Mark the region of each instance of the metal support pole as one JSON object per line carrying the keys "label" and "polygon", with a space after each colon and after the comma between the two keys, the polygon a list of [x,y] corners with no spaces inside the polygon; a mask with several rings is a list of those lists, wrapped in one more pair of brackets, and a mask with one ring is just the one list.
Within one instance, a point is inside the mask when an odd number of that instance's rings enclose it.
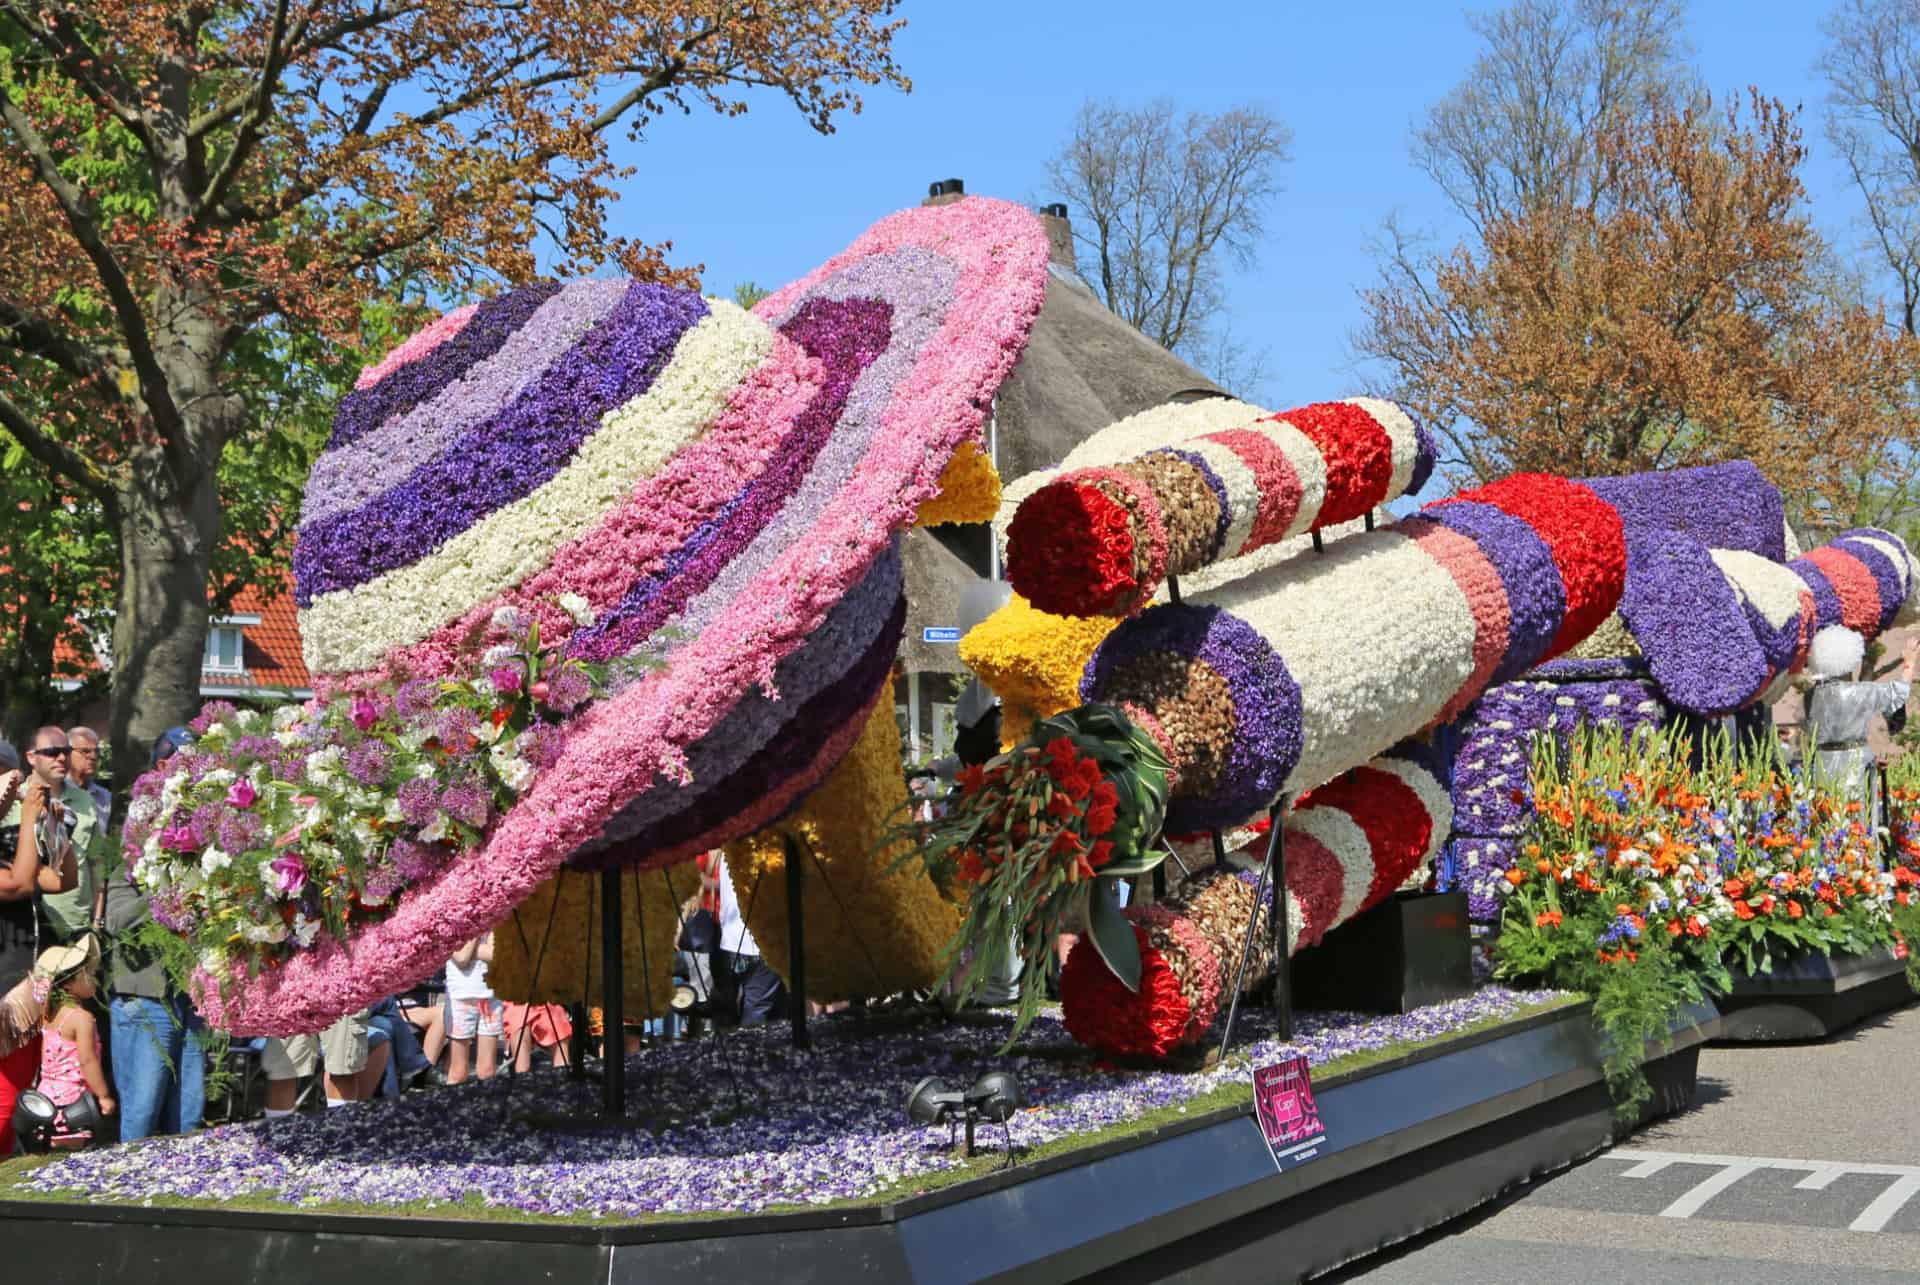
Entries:
{"label": "metal support pole", "polygon": [[[1223,1061],[1231,1045],[1242,991],[1255,937],[1260,930],[1259,905],[1276,872],[1276,861],[1281,845],[1282,821],[1286,801],[1284,795],[1271,806],[1269,813],[1271,823],[1268,849],[1255,889],[1255,909],[1244,936],[1242,953],[1235,973],[1228,1013],[1218,1057]],[[1284,937],[1276,939],[1276,978],[1281,993],[1287,995],[1287,1006],[1281,1010],[1282,1038],[1291,1038],[1292,1029],[1289,991],[1284,980],[1286,942]],[[1275,888],[1275,899],[1284,915],[1284,890],[1283,886]]]}
{"label": "metal support pole", "polygon": [[1324,545],[1322,535],[1320,531],[1317,529],[1311,532],[1312,545],[1316,553],[1324,553]]}
{"label": "metal support pole", "polygon": [[603,1113],[610,1117],[625,1116],[625,1048],[622,890],[619,867],[613,867],[602,872],[601,886],[603,955]]}
{"label": "metal support pole", "polygon": [[1373,513],[1370,508],[1364,515],[1364,530],[1371,531],[1375,529],[1375,523]]}
{"label": "metal support pole", "polygon": [[921,752],[920,739],[920,672],[910,670],[906,677],[908,712],[908,743],[909,754],[917,759]]}
{"label": "metal support pole", "polygon": [[1182,600],[1177,576],[1169,575],[1166,581],[1169,593],[1170,603],[1179,604]]}
{"label": "metal support pole", "polygon": [[1269,857],[1272,870],[1272,899],[1269,909],[1269,936],[1274,952],[1273,999],[1279,1038],[1290,1041],[1294,1032],[1290,974],[1289,933],[1286,904],[1286,875],[1283,810],[1279,803],[1270,811],[1271,825]]}
{"label": "metal support pole", "polygon": [[800,845],[790,834],[783,838],[785,859],[789,941],[790,945],[790,987],[789,1002],[793,1046],[803,1050],[811,1047],[807,1021],[804,927],[804,918],[802,901],[804,854]]}

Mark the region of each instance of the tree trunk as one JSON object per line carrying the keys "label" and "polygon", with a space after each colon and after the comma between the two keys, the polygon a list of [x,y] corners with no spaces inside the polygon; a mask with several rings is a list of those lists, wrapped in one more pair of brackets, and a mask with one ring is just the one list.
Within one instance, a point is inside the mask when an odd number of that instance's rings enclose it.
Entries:
{"label": "tree trunk", "polygon": [[111,734],[116,794],[123,794],[148,763],[153,743],[166,729],[189,722],[201,707],[200,686],[209,621],[207,605],[212,557],[222,531],[216,472],[223,445],[244,411],[239,398],[221,388],[221,370],[229,339],[222,322],[197,299],[163,297],[152,312],[172,322],[155,328],[155,354],[165,374],[183,425],[179,441],[139,443],[112,497],[122,563],[115,622]]}

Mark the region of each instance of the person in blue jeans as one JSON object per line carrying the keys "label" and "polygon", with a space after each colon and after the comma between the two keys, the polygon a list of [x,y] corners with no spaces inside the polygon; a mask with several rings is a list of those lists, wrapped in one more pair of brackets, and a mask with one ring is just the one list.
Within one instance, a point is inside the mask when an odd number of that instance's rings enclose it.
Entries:
{"label": "person in blue jeans", "polygon": [[[206,1060],[204,1026],[186,996],[172,990],[160,961],[135,947],[131,935],[150,918],[147,902],[122,868],[110,875],[104,907],[109,967],[111,1067],[121,1106],[121,1141],[132,1141],[158,1133],[183,1133],[199,1128],[204,1117]],[[151,765],[156,767],[192,739],[185,728],[171,728],[153,746]]]}
{"label": "person in blue jeans", "polygon": [[370,1011],[370,1037],[374,1030],[381,1031],[392,1046],[392,1055],[387,1062],[380,1091],[383,1096],[398,1097],[403,1085],[411,1087],[414,1081],[432,1067],[421,1047],[415,1027],[403,1015],[396,998],[390,997],[373,1005]]}

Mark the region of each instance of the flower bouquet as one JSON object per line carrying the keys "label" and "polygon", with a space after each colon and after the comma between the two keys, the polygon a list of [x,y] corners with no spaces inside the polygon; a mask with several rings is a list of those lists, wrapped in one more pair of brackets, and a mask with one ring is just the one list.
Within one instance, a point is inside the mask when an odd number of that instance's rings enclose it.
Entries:
{"label": "flower bouquet", "polygon": [[923,859],[938,884],[966,897],[964,920],[942,959],[963,1003],[977,993],[991,976],[1011,972],[1011,955],[1025,962],[1013,1039],[1037,1016],[1043,995],[1042,966],[1059,934],[1083,923],[1107,967],[1130,990],[1140,985],[1141,959],[1132,926],[1120,913],[1113,881],[1151,871],[1165,856],[1151,848],[1165,819],[1169,767],[1151,738],[1118,710],[1095,704],[1040,721],[1027,741],[984,765],[963,768],[944,817],[930,824],[909,822],[892,833],[908,832]]}
{"label": "flower bouquet", "polygon": [[[332,699],[264,711],[211,702],[191,725],[196,742],[135,784],[122,843],[132,879],[147,895],[167,956],[183,978],[197,967],[218,981],[275,968],[325,934],[338,941],[390,914],[398,897],[480,843],[489,826],[560,753],[566,737],[560,721],[608,686],[609,670],[541,647],[539,625],[504,609],[493,618],[482,671],[460,679],[417,678],[370,687]],[[564,608],[584,614],[585,603],[568,601]]]}

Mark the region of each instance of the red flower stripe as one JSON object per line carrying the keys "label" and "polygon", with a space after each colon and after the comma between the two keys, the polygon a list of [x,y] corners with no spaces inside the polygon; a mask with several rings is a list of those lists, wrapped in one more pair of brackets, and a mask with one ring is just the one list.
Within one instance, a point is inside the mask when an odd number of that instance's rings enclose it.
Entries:
{"label": "red flower stripe", "polygon": [[1383,426],[1361,407],[1341,402],[1318,403],[1284,412],[1282,416],[1318,447],[1326,463],[1326,495],[1310,529],[1318,529],[1360,517],[1388,499],[1393,470],[1392,439]]}
{"label": "red flower stripe", "polygon": [[1365,910],[1392,893],[1424,856],[1432,834],[1433,820],[1417,794],[1396,775],[1363,765],[1302,796],[1298,811],[1318,807],[1336,808],[1345,814],[1365,833],[1373,861],[1374,877],[1359,910]]}
{"label": "red flower stripe", "polygon": [[1526,523],[1547,546],[1565,588],[1566,610],[1562,624],[1543,660],[1562,654],[1590,635],[1618,607],[1626,575],[1626,543],[1620,514],[1586,486],[1551,474],[1519,474],[1439,502],[1431,507],[1470,500],[1489,504]]}
{"label": "red flower stripe", "polygon": [[1794,659],[1789,668],[1791,672],[1798,672],[1804,669],[1808,660],[1817,617],[1817,605],[1810,589],[1802,589],[1799,594],[1800,602],[1798,617],[1799,636]]}
{"label": "red flower stripe", "polygon": [[1285,836],[1285,860],[1288,891],[1300,902],[1304,921],[1295,950],[1317,944],[1332,927],[1342,900],[1344,877],[1340,862],[1327,848],[1311,835],[1289,829]]}
{"label": "red flower stripe", "polygon": [[1254,475],[1259,489],[1256,516],[1247,540],[1234,554],[1248,553],[1282,539],[1295,519],[1303,499],[1303,486],[1295,468],[1277,442],[1258,426],[1228,430],[1207,435],[1200,440],[1217,443],[1234,452]]}
{"label": "red flower stripe", "polygon": [[1131,925],[1140,949],[1142,968],[1138,992],[1128,992],[1085,938],[1075,946],[1062,970],[1059,986],[1067,1029],[1076,1041],[1110,1056],[1163,1058],[1183,1043],[1194,1017],[1167,956],[1150,944],[1146,928],[1136,922]]}
{"label": "red flower stripe", "polygon": [[1008,529],[1008,574],[1017,591],[1038,609],[1058,615],[1081,616],[1113,614],[1140,595],[1134,525],[1125,505],[1077,473],[1044,486],[1017,509]]}
{"label": "red flower stripe", "polygon": [[1469,604],[1475,622],[1474,667],[1468,680],[1434,719],[1435,725],[1451,721],[1478,697],[1504,659],[1509,640],[1510,613],[1506,590],[1497,569],[1475,540],[1426,518],[1413,517],[1396,524],[1394,529],[1408,536],[1453,577]]}
{"label": "red flower stripe", "polygon": [[1881,616],[1881,604],[1878,584],[1870,568],[1849,552],[1829,545],[1814,549],[1803,555],[1805,561],[1817,567],[1828,579],[1840,601],[1842,617],[1841,623],[1868,638],[1876,636]]}

